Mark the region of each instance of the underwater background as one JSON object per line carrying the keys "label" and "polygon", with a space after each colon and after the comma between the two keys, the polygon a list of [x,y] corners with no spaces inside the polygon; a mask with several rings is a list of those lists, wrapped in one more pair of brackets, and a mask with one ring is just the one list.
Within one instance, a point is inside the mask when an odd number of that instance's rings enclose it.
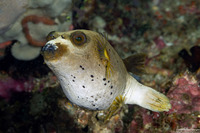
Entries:
{"label": "underwater background", "polygon": [[[200,1],[194,0],[126,0],[52,0],[0,0],[0,133],[83,133],[88,132],[101,133],[184,133],[195,133],[200,132]],[[125,105],[105,124],[100,118],[101,111],[92,111],[72,105],[67,99],[62,90],[55,76],[46,65],[40,53],[41,49],[45,44],[48,33],[52,31],[67,31],[75,29],[86,29],[100,32],[106,34],[108,40],[121,57],[125,58],[133,54],[144,53],[147,55],[145,66],[147,73],[140,76],[134,75],[136,79],[145,85],[149,86],[166,95],[170,100],[172,107],[168,112],[153,112],[135,105]]]}

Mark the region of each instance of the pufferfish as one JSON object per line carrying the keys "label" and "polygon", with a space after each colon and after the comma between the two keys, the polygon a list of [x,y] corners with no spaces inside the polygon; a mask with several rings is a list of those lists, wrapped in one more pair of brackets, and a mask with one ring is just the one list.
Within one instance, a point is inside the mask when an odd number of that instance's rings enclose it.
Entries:
{"label": "pufferfish", "polygon": [[168,98],[164,95],[151,88],[141,84],[135,79],[131,76],[126,67],[123,61],[107,40],[107,38],[101,34],[93,31],[87,30],[72,30],[74,31],[62,32],[58,32],[52,31],[47,37],[47,41],[48,41],[42,49],[42,54],[44,58],[45,62],[54,73],[55,73],[66,96],[71,102],[79,106],[92,110],[101,110],[112,109],[117,110],[119,103],[130,104],[136,104],[147,109],[158,112],[163,111],[168,111],[171,107]]}

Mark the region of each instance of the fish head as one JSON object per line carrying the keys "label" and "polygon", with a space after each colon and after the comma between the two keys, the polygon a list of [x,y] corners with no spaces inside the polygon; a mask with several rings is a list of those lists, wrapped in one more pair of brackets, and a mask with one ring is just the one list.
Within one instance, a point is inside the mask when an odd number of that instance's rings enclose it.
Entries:
{"label": "fish head", "polygon": [[51,69],[56,67],[54,66],[60,66],[65,65],[66,67],[68,66],[72,66],[78,63],[78,62],[85,61],[91,64],[95,63],[95,62],[100,60],[99,53],[99,42],[101,43],[105,43],[101,45],[106,45],[105,40],[106,40],[102,35],[96,32],[87,30],[72,30],[74,31],[62,32],[56,32],[54,31],[49,33],[47,37],[47,41],[48,41],[42,49],[41,52],[42,56],[43,55],[45,62]]}

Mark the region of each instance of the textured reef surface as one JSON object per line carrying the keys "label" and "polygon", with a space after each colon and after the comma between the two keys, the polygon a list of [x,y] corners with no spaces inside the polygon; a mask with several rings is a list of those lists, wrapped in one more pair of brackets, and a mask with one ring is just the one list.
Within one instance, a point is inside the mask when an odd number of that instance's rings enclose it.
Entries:
{"label": "textured reef surface", "polygon": [[[12,27],[15,17],[8,19],[5,14],[1,14],[5,19],[4,28],[0,29],[0,69],[0,132],[13,133],[25,132],[32,133],[60,133],[79,132],[110,133],[115,132],[138,133],[147,133],[151,132],[162,133],[189,132],[200,132],[200,29],[200,1],[169,0],[165,1],[159,0],[131,0],[133,1],[113,0],[109,1],[103,0],[86,0],[82,1],[76,0],[69,2],[71,6],[62,6],[62,10],[49,4],[66,3],[68,0],[56,0],[55,3],[51,0],[44,0],[43,3],[30,1],[28,6],[27,0],[20,0],[24,2],[18,5],[18,12],[7,12],[7,14],[18,15],[20,19],[16,20],[16,24]],[[43,62],[42,56],[38,54],[38,49],[34,54],[33,46],[39,49],[44,43],[45,37],[48,33],[50,29],[55,30],[63,29],[66,24],[66,30],[79,29],[87,29],[105,33],[110,43],[123,59],[133,54],[144,53],[147,55],[145,67],[147,73],[140,76],[135,76],[138,81],[159,91],[166,95],[170,100],[172,107],[168,112],[154,112],[147,110],[135,105],[124,105],[109,121],[104,122],[103,118],[107,111],[92,111],[81,108],[71,104],[65,96],[56,78],[47,66]],[[17,56],[28,49],[33,52],[24,53],[29,59],[21,58]],[[25,48],[17,47],[16,43],[24,44]],[[21,33],[12,32],[16,28]],[[42,36],[37,36],[41,29]],[[9,2],[6,4],[4,0],[4,5],[9,6]],[[37,45],[38,41],[43,44]],[[52,22],[56,25],[48,24]],[[28,18],[32,15],[33,19]],[[23,4],[25,4],[26,10],[24,8]],[[7,10],[6,6],[3,10]]]}

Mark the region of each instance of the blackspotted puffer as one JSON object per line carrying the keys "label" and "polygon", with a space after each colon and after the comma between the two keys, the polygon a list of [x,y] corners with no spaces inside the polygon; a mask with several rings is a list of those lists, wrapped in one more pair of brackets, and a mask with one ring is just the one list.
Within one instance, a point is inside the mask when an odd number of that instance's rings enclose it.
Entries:
{"label": "blackspotted puffer", "polygon": [[51,32],[47,37],[48,42],[46,44],[42,49],[42,54],[44,58],[45,62],[54,73],[57,77],[65,94],[70,101],[75,104],[79,106],[87,108],[91,110],[103,110],[107,109],[118,102],[122,102],[126,104],[136,104],[150,110],[155,111],[168,111],[171,107],[171,106],[167,97],[151,88],[143,85],[134,79],[127,71],[126,67],[123,61],[107,40],[102,34],[93,31],[87,30],[73,30],[75,31],[61,32]]}

